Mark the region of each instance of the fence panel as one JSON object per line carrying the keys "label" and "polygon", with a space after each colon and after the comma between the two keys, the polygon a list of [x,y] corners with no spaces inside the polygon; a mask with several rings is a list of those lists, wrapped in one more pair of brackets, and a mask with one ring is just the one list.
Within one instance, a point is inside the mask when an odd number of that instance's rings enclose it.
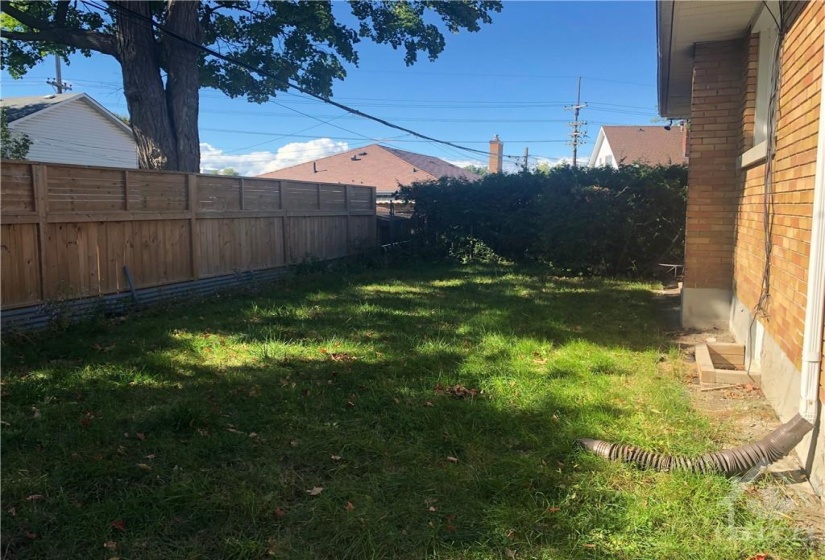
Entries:
{"label": "fence panel", "polygon": [[28,306],[51,300],[71,299],[122,292],[130,289],[123,269],[128,266],[135,289],[242,272],[269,269],[296,263],[308,257],[322,260],[338,258],[376,241],[374,189],[370,187],[92,167],[4,161],[0,170],[0,233],[2,237],[2,309]]}

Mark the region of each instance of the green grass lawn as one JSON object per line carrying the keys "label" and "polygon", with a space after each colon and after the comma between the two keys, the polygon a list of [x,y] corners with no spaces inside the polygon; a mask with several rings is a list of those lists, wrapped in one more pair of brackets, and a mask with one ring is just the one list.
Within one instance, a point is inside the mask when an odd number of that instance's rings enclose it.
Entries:
{"label": "green grass lawn", "polygon": [[717,429],[690,408],[676,354],[662,337],[649,286],[631,283],[557,279],[533,268],[436,266],[301,277],[259,292],[186,303],[36,337],[3,337],[2,558],[164,559],[365,558],[748,558],[761,553],[777,558],[816,558],[801,535],[779,519],[749,507],[731,482],[721,477],[646,472],[586,454],[573,447],[577,436],[623,441],[669,452],[691,454],[714,449]]}

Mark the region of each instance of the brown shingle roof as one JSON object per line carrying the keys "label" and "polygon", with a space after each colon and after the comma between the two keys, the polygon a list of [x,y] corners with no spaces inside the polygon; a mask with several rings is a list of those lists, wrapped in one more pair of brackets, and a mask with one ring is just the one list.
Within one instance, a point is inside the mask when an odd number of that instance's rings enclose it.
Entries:
{"label": "brown shingle roof", "polygon": [[681,127],[675,125],[669,130],[665,130],[663,126],[602,126],[605,137],[613,153],[615,161],[619,164],[645,163],[653,165],[686,164],[689,160],[684,156],[683,145],[683,140],[685,132]]}
{"label": "brown shingle roof", "polygon": [[367,146],[264,174],[259,177],[269,178],[373,186],[379,194],[395,192],[401,185],[447,177],[465,178],[470,181],[480,179],[478,175],[434,157],[373,144]]}

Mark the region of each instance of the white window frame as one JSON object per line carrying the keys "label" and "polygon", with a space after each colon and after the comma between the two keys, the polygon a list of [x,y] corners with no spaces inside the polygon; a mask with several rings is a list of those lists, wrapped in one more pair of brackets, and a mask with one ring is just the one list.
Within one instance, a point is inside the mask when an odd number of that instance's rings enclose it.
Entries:
{"label": "white window frame", "polygon": [[779,17],[780,11],[778,0],[770,0],[762,8],[761,12],[752,29],[752,34],[759,34],[758,51],[756,100],[754,119],[753,146],[740,156],[740,167],[746,167],[760,162],[766,159],[772,77],[775,65],[779,62],[774,59],[775,48],[778,37],[778,30],[774,17]]}

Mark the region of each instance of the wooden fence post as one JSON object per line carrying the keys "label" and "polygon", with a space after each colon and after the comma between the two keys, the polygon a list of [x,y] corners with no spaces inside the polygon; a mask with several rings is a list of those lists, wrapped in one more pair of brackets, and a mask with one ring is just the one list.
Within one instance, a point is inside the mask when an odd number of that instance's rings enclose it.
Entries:
{"label": "wooden fence post", "polygon": [[48,196],[47,187],[47,166],[31,164],[31,171],[36,207],[38,214],[38,243],[39,263],[40,273],[39,277],[40,285],[40,298],[43,303],[47,298],[46,246],[47,224]]}
{"label": "wooden fence post", "polygon": [[239,194],[240,198],[239,203],[240,210],[245,210],[245,186],[243,176],[238,180],[240,181],[239,188]]}
{"label": "wooden fence post", "polygon": [[284,203],[285,198],[284,195],[284,184],[281,180],[279,183],[279,207],[282,212],[282,245],[284,264],[287,267],[290,263],[289,252],[290,246],[288,238],[288,221],[287,212]]}
{"label": "wooden fence post", "polygon": [[345,202],[347,215],[346,220],[346,253],[350,254],[352,249],[351,230],[351,221],[352,217],[351,202],[350,185],[345,185]]}
{"label": "wooden fence post", "polygon": [[194,280],[200,277],[200,241],[199,230],[196,213],[198,208],[197,185],[197,175],[193,174],[187,174],[188,207],[190,219],[190,257],[191,275]]}
{"label": "wooden fence post", "polygon": [[124,211],[130,211],[129,190],[129,171],[124,169]]}

